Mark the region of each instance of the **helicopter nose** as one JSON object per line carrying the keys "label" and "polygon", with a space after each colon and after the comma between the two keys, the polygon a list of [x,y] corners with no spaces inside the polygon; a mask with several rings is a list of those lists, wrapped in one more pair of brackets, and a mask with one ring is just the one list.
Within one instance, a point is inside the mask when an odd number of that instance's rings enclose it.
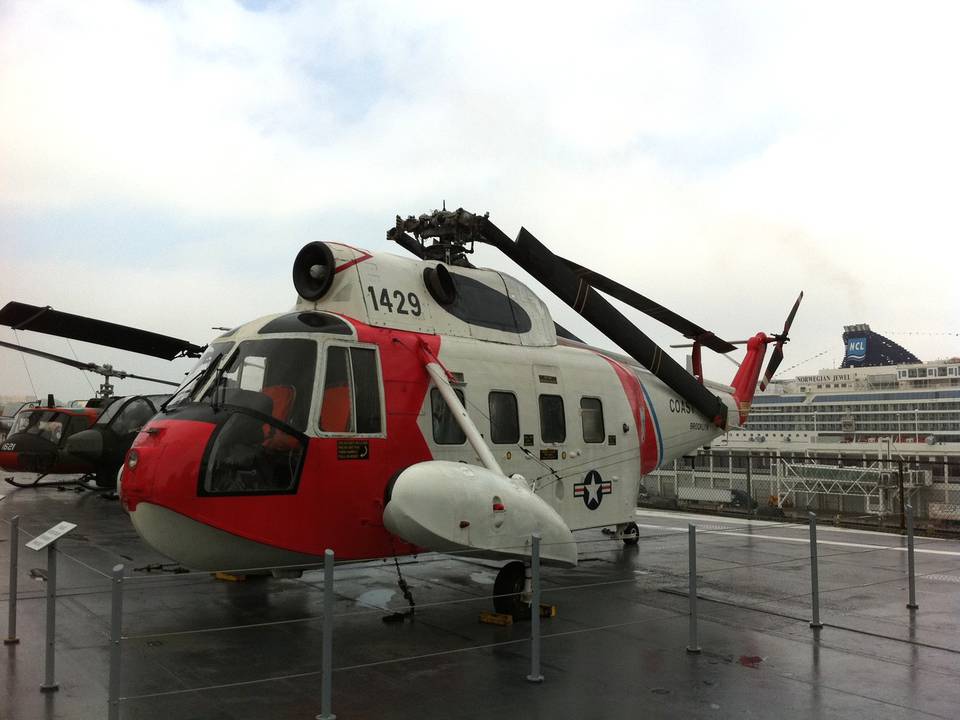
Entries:
{"label": "helicopter nose", "polygon": [[103,441],[101,433],[93,429],[89,429],[74,434],[67,438],[65,445],[66,452],[72,455],[94,462],[100,459],[103,448]]}
{"label": "helicopter nose", "polygon": [[150,421],[136,437],[123,463],[121,483],[121,501],[124,509],[133,514],[140,502],[158,503],[164,505],[195,497],[197,492],[196,486],[205,449],[214,429],[214,424],[180,420],[161,419]]}

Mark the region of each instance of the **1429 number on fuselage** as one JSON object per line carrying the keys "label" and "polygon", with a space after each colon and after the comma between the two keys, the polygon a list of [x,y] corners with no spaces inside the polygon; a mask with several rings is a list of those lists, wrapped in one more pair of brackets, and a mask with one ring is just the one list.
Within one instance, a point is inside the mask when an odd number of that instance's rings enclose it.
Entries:
{"label": "1429 number on fuselage", "polygon": [[395,313],[401,315],[410,315],[418,317],[422,314],[421,304],[418,296],[413,292],[405,293],[399,290],[390,290],[386,288],[378,289],[371,285],[366,288],[371,298],[373,311]]}

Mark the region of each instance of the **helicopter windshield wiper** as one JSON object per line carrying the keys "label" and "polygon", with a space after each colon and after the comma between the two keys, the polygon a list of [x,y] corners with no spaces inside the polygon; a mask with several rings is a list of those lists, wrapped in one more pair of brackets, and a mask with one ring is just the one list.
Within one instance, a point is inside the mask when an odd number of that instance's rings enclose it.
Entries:
{"label": "helicopter windshield wiper", "polygon": [[166,412],[166,408],[173,399],[179,397],[193,384],[195,388],[202,387],[223,356],[223,352],[219,352],[205,368],[192,379],[186,382],[179,391],[163,402],[159,408],[159,412]]}
{"label": "helicopter windshield wiper", "polygon": [[218,370],[211,385],[211,391],[210,395],[211,407],[216,411],[222,403],[217,401],[217,396],[220,390],[221,384],[228,367],[234,362],[239,353],[240,348],[237,346],[230,355],[227,360]]}

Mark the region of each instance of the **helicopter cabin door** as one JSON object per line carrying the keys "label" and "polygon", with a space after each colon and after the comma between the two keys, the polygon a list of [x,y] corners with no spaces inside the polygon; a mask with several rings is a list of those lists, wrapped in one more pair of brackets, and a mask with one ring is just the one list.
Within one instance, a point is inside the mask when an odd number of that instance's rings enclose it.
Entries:
{"label": "helicopter cabin door", "polygon": [[318,421],[319,436],[333,441],[326,444],[328,461],[341,477],[348,477],[359,486],[381,475],[386,462],[386,424],[381,366],[378,348],[374,345],[331,341],[324,345]]}
{"label": "helicopter cabin door", "polygon": [[548,483],[555,485],[552,492],[542,493],[547,502],[554,503],[562,498],[556,497],[558,476],[562,476],[569,459],[568,416],[572,413],[560,370],[557,366],[535,364],[532,369],[534,394],[533,400],[537,419],[532,428],[536,434],[524,433],[522,444],[539,464],[535,477],[539,478],[538,487]]}

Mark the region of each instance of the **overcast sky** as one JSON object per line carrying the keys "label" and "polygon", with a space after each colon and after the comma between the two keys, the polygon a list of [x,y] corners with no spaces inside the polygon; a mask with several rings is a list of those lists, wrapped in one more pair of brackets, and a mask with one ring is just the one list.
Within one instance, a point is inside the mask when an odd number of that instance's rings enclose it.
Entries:
{"label": "overcast sky", "polygon": [[[825,352],[788,375],[811,373],[840,361],[842,325],[867,321],[926,360],[960,353],[957,180],[960,157],[959,8],[955,3],[525,3],[69,2],[5,1],[0,14],[0,303],[14,298],[206,343],[214,326],[230,326],[292,306],[291,261],[304,242],[327,239],[387,251],[384,233],[396,214],[419,214],[442,204],[487,212],[510,235],[524,225],[558,253],[604,272],[727,338],[778,329],[799,290],[806,291],[783,368]],[[0,395],[33,391],[65,398],[88,397],[97,377],[0,349]],[[21,332],[23,344],[175,380],[186,366]],[[609,345],[550,298],[559,320],[586,339]],[[677,335],[637,315],[640,327],[663,344],[678,341]],[[710,377],[729,382],[734,367],[717,358],[706,365]],[[484,251],[478,261],[523,277],[506,259]],[[126,380],[123,392],[153,391],[157,386]],[[14,332],[2,327],[0,339],[14,342]]]}

